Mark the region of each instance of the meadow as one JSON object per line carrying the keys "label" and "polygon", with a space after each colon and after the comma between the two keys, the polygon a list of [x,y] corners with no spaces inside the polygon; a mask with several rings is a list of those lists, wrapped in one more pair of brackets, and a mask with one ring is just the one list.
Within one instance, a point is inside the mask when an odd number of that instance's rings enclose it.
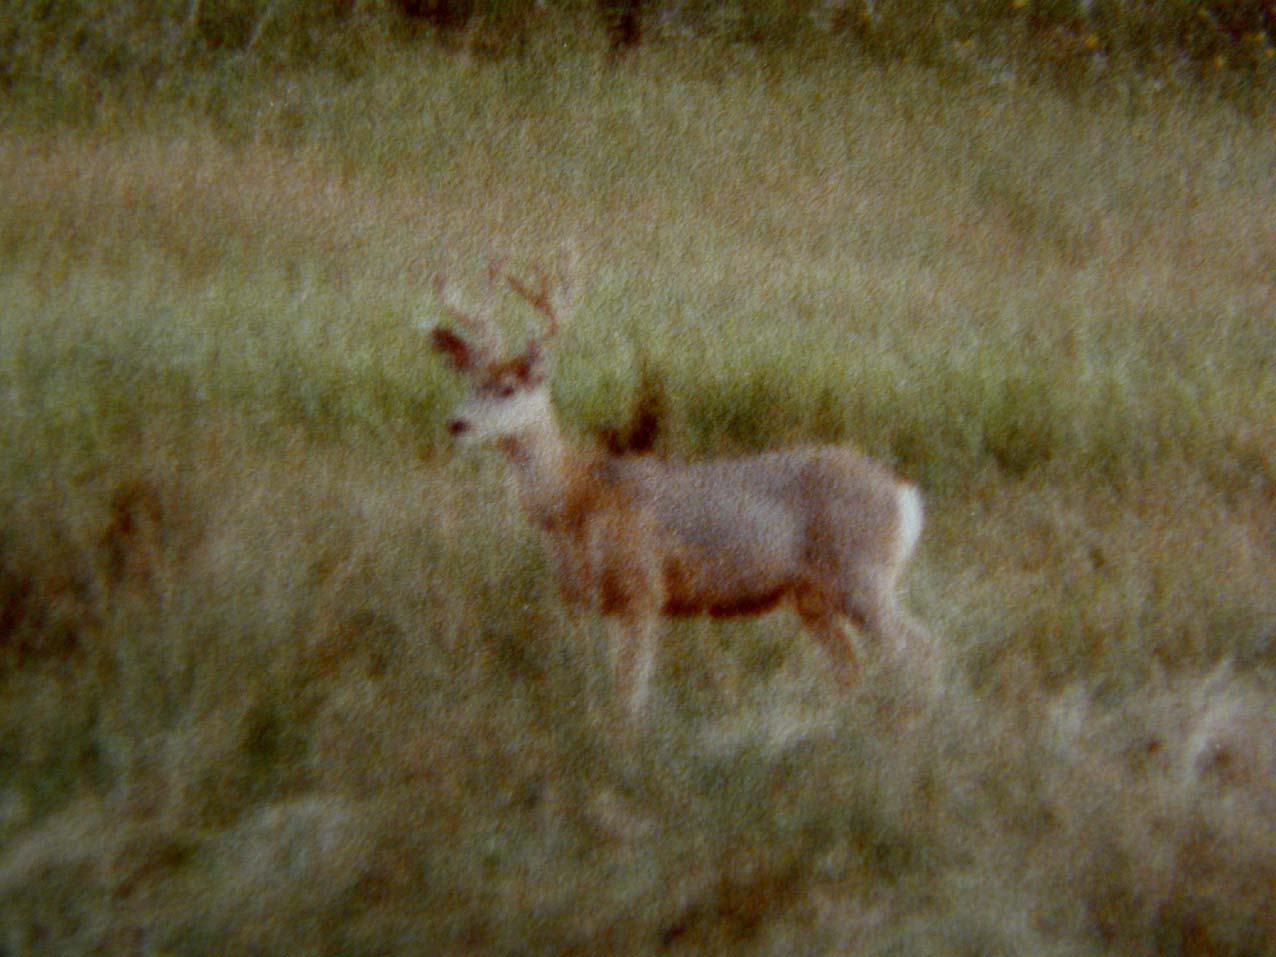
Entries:
{"label": "meadow", "polygon": [[[658,36],[621,58],[570,22],[524,36],[515,52],[395,38],[302,65],[249,55],[113,85],[67,58],[54,83],[9,81],[0,109],[0,693],[0,954],[1258,954],[1276,951],[1276,375],[1276,115],[1226,78],[1173,81],[1141,65],[1042,73],[976,39],[946,45],[942,63],[818,35],[776,48],[701,36]],[[494,258],[526,272],[575,251],[580,305],[557,341],[553,390],[567,428],[582,442],[627,422],[653,383],[663,403],[655,454],[688,459],[808,441],[848,442],[889,463],[923,488],[928,518],[907,601],[942,646],[940,682],[869,646],[864,681],[847,692],[793,616],[672,624],[662,641],[648,722],[630,727],[613,695],[602,623],[564,607],[537,541],[507,494],[497,454],[454,450],[443,424],[464,386],[427,345],[440,272],[475,290]],[[512,343],[536,331],[535,318],[511,298],[498,311]]]}

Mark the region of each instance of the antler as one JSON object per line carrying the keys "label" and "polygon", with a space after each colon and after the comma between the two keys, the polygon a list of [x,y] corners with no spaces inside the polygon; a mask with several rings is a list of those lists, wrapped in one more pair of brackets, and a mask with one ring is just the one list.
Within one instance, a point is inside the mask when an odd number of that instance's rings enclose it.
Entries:
{"label": "antler", "polygon": [[536,280],[535,286],[505,272],[505,278],[511,289],[545,317],[547,324],[546,337],[554,335],[562,325],[569,320],[574,304],[574,290],[569,282],[561,283],[556,302],[548,274],[542,266],[536,269]]}
{"label": "antler", "polygon": [[502,260],[492,261],[487,272],[487,294],[482,308],[473,309],[451,292],[445,274],[436,275],[434,284],[435,292],[445,314],[468,331],[474,341],[470,344],[452,331],[437,328],[433,334],[434,347],[446,354],[457,369],[470,369],[477,365],[499,362],[503,349],[499,327],[491,317],[491,308],[496,289],[502,277],[516,294],[540,313],[547,320],[544,335],[531,339],[521,357],[530,364],[536,359],[545,340],[553,336],[570,317],[575,301],[574,288],[570,280],[575,271],[577,256],[574,247],[569,252],[568,281],[558,283],[556,290],[545,268],[536,268],[534,282],[528,282],[506,272]]}
{"label": "antler", "polygon": [[472,311],[449,290],[446,277],[440,273],[435,279],[435,292],[445,313],[452,319],[466,328],[475,337],[474,351],[480,355],[483,361],[494,361],[501,351],[502,345],[498,327],[491,318],[487,308],[476,311]]}

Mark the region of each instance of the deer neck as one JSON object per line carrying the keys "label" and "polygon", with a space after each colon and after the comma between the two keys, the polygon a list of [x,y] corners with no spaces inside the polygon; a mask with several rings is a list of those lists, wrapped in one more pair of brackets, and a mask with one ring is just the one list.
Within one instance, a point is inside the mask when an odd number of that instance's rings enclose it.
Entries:
{"label": "deer neck", "polygon": [[549,420],[535,428],[502,440],[501,447],[511,462],[521,504],[532,522],[543,529],[555,532],[573,523],[574,516],[578,516],[587,497],[588,476],[593,472],[593,460],[590,455],[572,447],[556,421]]}

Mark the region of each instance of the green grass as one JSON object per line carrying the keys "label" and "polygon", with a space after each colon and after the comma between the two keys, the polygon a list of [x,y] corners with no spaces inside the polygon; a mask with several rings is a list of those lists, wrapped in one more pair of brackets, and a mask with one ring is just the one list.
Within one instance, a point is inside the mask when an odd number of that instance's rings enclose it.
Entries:
{"label": "green grass", "polygon": [[[596,36],[563,45],[551,30],[514,56],[387,42],[361,67],[194,58],[152,86],[122,79],[84,110],[76,76],[49,94],[15,91],[0,141],[0,468],[0,951],[7,953],[1262,953],[1276,948],[1276,928],[1262,891],[1271,884],[1276,552],[1272,263],[1276,152],[1272,115],[1203,86],[1156,85],[1130,67],[1130,89],[996,77],[988,49],[959,51],[966,65],[893,57],[877,33],[849,51],[662,39],[610,65]],[[854,442],[921,483],[929,519],[908,602],[944,645],[943,681],[933,689],[877,648],[857,689],[839,690],[820,650],[790,618],[672,624],[662,642],[650,723],[637,731],[619,722],[602,623],[562,606],[538,543],[505,494],[497,457],[448,447],[442,423],[461,383],[426,348],[437,271],[476,285],[493,255],[519,268],[558,261],[567,245],[579,251],[580,310],[559,341],[552,388],[569,429],[580,437],[626,420],[646,372],[666,402],[659,454],[687,458],[808,441]],[[507,301],[498,316],[516,342],[536,326]]]}

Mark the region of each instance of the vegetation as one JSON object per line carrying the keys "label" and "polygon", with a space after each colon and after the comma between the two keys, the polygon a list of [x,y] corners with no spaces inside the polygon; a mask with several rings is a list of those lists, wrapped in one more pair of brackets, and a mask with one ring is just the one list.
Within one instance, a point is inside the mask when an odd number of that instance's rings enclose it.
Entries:
{"label": "vegetation", "polygon": [[[617,57],[593,5],[474,6],[448,30],[372,3],[11,3],[1,15],[0,455],[0,953],[1250,954],[1274,951],[1276,571],[1276,120],[1267,106],[1269,5],[1116,3],[1007,5],[827,4],[648,5],[641,43]],[[622,430],[642,394],[660,390],[659,454],[689,457],[810,440],[856,442],[921,483],[929,516],[909,604],[943,642],[943,679],[933,684],[876,648],[863,684],[844,694],[795,620],[676,624],[663,640],[648,726],[626,726],[611,690],[603,626],[564,611],[533,535],[506,499],[496,458],[454,453],[441,426],[460,384],[426,348],[435,273],[477,283],[493,255],[526,269],[573,246],[580,258],[580,318],[561,335],[553,388],[578,434]],[[532,319],[511,306],[500,318],[516,336]]]}

